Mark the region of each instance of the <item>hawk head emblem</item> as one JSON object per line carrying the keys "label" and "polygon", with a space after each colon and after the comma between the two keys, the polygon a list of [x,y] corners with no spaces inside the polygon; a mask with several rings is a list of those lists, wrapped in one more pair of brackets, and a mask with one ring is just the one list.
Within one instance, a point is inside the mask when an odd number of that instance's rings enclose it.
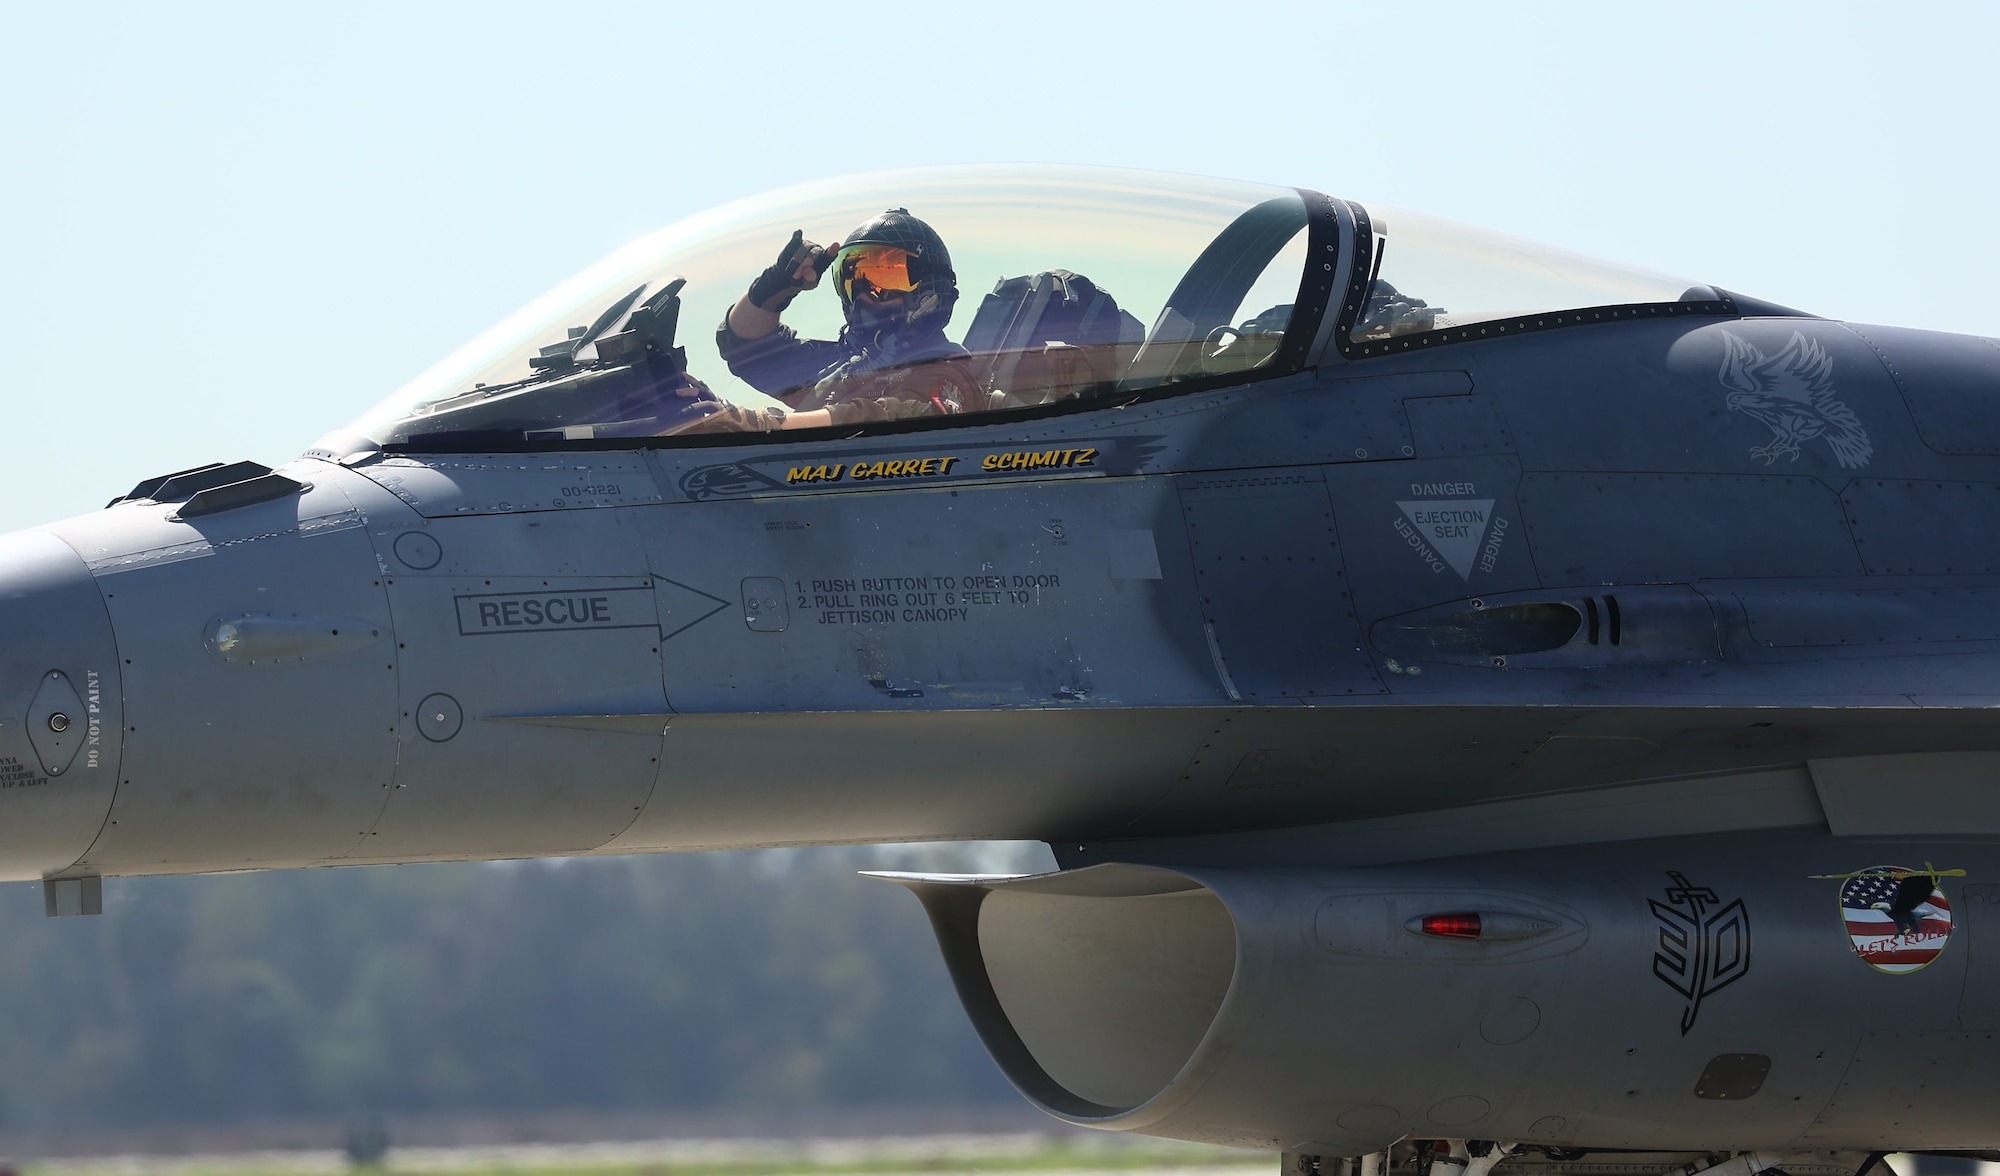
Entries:
{"label": "hawk head emblem", "polygon": [[1729,390],[1725,401],[1729,410],[1743,412],[1773,429],[1770,443],[1750,449],[1750,455],[1773,465],[1781,457],[1796,461],[1804,444],[1815,439],[1825,441],[1842,468],[1857,469],[1868,464],[1873,446],[1855,413],[1833,395],[1832,360],[1821,346],[1795,331],[1787,345],[1769,358],[1749,343],[1723,331],[1724,355],[1718,379]]}
{"label": "hawk head emblem", "polygon": [[730,463],[698,468],[684,475],[680,482],[681,489],[691,499],[698,501],[747,495],[764,490],[782,488],[782,484],[744,463]]}

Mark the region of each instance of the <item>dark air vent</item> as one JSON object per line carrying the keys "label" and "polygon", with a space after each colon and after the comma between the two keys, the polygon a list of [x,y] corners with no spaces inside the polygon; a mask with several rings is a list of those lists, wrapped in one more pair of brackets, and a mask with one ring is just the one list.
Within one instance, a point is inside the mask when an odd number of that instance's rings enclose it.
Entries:
{"label": "dark air vent", "polygon": [[[1608,595],[1603,598],[1603,613],[1608,619],[1608,643],[1613,646],[1622,645],[1622,613],[1616,597]],[[1594,646],[1599,645],[1603,634],[1603,627],[1600,623],[1600,606],[1596,597],[1587,596],[1582,599],[1587,625],[1587,644]]]}
{"label": "dark air vent", "polygon": [[1370,641],[1379,652],[1399,662],[1390,671],[1421,673],[1424,663],[1437,662],[1502,669],[1608,666],[1709,661],[1721,655],[1714,611],[1703,596],[1686,585],[1619,585],[1614,593],[1597,586],[1568,590],[1546,588],[1458,600],[1380,620],[1370,628]]}

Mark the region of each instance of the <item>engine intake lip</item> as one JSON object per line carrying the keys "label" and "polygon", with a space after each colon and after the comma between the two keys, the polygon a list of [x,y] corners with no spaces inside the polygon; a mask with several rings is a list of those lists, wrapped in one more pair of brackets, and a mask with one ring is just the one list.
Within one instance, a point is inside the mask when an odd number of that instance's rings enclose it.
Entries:
{"label": "engine intake lip", "polygon": [[988,1050],[1017,1090],[1050,1114],[1077,1123],[1133,1129],[1163,1119],[1195,1095],[1217,1058],[1209,1039],[1240,983],[1240,939],[1234,918],[1216,892],[1185,874],[1149,866],[1106,864],[1034,877],[883,875],[910,888],[925,905],[959,996]]}

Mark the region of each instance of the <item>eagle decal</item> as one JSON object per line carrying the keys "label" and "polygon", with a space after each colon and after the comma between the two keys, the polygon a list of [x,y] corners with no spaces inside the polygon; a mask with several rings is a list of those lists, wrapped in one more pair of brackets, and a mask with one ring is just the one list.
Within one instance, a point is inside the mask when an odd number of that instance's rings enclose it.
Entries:
{"label": "eagle decal", "polygon": [[1784,349],[1769,357],[1725,330],[1724,355],[1718,379],[1729,390],[1725,399],[1729,410],[1743,412],[1773,429],[1769,444],[1752,447],[1749,454],[1773,465],[1779,458],[1798,459],[1802,444],[1817,438],[1826,442],[1842,468],[1857,469],[1868,464],[1873,446],[1855,413],[1834,396],[1831,358],[1820,345],[1795,331]]}

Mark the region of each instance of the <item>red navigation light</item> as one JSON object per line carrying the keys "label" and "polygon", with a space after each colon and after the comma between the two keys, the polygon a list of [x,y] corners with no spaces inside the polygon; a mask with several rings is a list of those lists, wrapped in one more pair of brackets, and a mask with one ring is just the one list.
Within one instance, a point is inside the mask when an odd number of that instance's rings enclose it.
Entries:
{"label": "red navigation light", "polygon": [[1445,937],[1476,939],[1481,935],[1481,917],[1475,911],[1422,916],[1420,927],[1422,934]]}

